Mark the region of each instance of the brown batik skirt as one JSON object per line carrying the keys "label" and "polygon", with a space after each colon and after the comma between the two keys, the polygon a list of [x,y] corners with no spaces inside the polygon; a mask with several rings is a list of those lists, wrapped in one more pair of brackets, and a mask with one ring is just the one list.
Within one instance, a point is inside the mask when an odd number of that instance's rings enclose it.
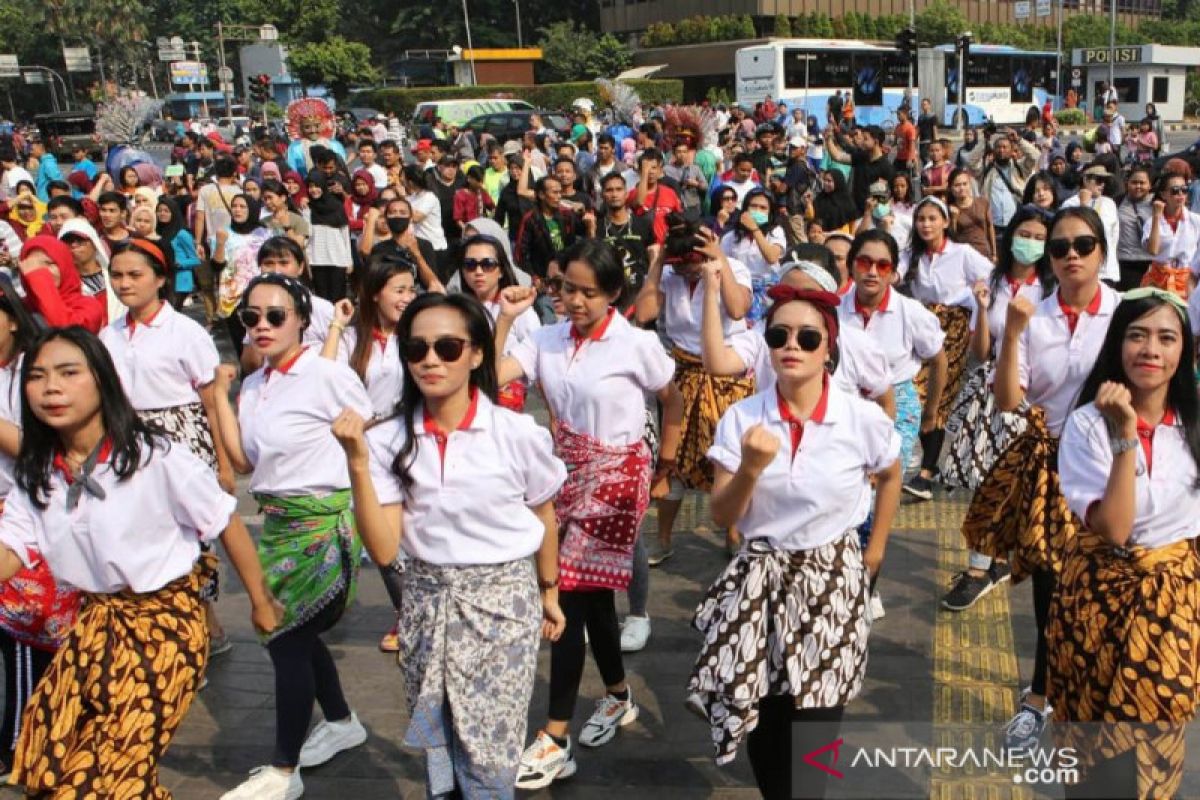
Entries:
{"label": "brown batik skirt", "polygon": [[[970,333],[969,325],[970,313],[965,307],[931,304],[926,307],[937,316],[945,337],[943,348],[947,358],[947,369],[946,382],[939,401],[937,412],[937,427],[944,428],[963,383]],[[929,368],[927,364],[922,366],[914,380],[922,406],[926,402]]]}
{"label": "brown batik skirt", "polygon": [[675,380],[683,398],[684,410],[681,431],[681,440],[677,456],[677,475],[686,488],[708,492],[711,488],[714,474],[712,465],[707,458],[707,453],[713,442],[717,422],[729,407],[754,394],[755,382],[752,377],[718,377],[705,372],[700,358],[675,347],[671,353],[676,362]]}

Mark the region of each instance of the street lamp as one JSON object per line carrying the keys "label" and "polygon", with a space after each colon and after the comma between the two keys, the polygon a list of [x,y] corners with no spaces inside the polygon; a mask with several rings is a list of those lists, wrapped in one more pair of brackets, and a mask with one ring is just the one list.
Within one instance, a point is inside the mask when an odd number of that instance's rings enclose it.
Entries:
{"label": "street lamp", "polygon": [[467,0],[462,0],[462,4],[464,17],[467,45],[470,55],[470,59],[472,86],[478,85],[475,64],[474,52],[471,35]]}
{"label": "street lamp", "polygon": [[516,11],[516,25],[518,44],[518,48],[523,48],[523,42],[520,13],[520,0],[514,0],[514,3]]}

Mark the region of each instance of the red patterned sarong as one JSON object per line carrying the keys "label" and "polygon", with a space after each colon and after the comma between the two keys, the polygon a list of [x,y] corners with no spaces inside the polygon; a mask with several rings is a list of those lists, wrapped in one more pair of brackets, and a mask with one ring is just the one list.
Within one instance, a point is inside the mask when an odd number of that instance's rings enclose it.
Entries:
{"label": "red patterned sarong", "polygon": [[526,401],[527,384],[522,380],[513,380],[498,389],[497,403],[502,407],[518,413],[523,413]]}
{"label": "red patterned sarong", "polygon": [[559,420],[555,430],[556,452],[568,467],[569,475],[555,502],[560,531],[559,572],[560,588],[565,591],[595,589],[625,590],[628,586],[632,575],[632,555],[641,522],[649,506],[649,486],[652,475],[651,454],[643,440],[628,446],[609,445],[574,430]]}

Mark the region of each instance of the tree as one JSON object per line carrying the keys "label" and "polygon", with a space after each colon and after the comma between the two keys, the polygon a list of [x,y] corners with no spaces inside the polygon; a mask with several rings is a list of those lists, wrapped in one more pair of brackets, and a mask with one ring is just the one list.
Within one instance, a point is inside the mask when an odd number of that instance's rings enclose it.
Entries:
{"label": "tree", "polygon": [[780,14],[775,17],[773,25],[773,30],[774,36],[784,38],[791,37],[793,33],[790,19],[785,15]]}
{"label": "tree", "polygon": [[916,15],[916,27],[919,41],[934,44],[953,43],[956,37],[970,27],[962,11],[945,0],[935,0]]}
{"label": "tree", "polygon": [[351,42],[340,36],[332,36],[323,42],[311,42],[292,47],[288,53],[288,69],[306,87],[324,84],[336,100],[343,100],[353,85],[371,83],[379,79],[378,73],[371,64],[371,53],[367,46],[358,42]]}
{"label": "tree", "polygon": [[[542,69],[546,80],[553,82],[589,80],[599,77],[611,77],[629,67],[632,62],[632,55],[626,46],[614,36],[608,35],[598,37],[588,29],[576,26],[573,21],[561,21],[539,29],[542,37],[539,43],[543,54]],[[688,41],[680,35],[680,41]]]}
{"label": "tree", "polygon": [[610,34],[605,34],[597,40],[592,57],[592,67],[595,71],[593,78],[598,77],[613,78],[631,67],[633,62],[633,56],[628,47],[616,37]]}

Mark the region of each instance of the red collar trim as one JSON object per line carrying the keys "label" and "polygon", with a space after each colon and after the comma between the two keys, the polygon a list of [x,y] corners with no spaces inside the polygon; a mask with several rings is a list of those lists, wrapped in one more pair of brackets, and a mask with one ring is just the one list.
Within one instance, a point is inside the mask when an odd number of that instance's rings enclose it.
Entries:
{"label": "red collar trim", "polygon": [[[778,409],[782,421],[788,425],[791,438],[791,457],[794,458],[802,438],[805,421],[798,419],[793,413],[790,407],[776,386],[776,393]],[[808,421],[820,424],[824,422],[828,404],[829,386],[829,377],[826,373],[823,378],[823,386],[821,395]]]}
{"label": "red collar trim", "polygon": [[386,351],[386,349],[390,336],[378,328],[372,328],[371,332],[372,340],[379,345],[382,351]]}
{"label": "red collar trim", "polygon": [[949,243],[949,238],[944,232],[941,245],[936,251],[931,249],[927,251],[931,263],[934,257],[943,254]]}
{"label": "red collar trim", "polygon": [[[1138,441],[1142,448],[1147,467],[1147,473],[1152,475],[1153,463],[1153,440],[1157,425],[1153,426],[1138,416],[1136,425]],[[1173,426],[1175,422],[1175,413],[1173,409],[1167,407],[1159,426]]]}
{"label": "red collar trim", "polygon": [[[470,403],[467,411],[455,430],[459,431],[468,429],[473,422],[477,414],[479,401],[479,390],[474,388],[470,390]],[[424,432],[444,440],[447,435],[440,427],[433,417],[423,412],[423,428]]]}
{"label": "red collar trim", "polygon": [[570,328],[571,337],[577,349],[586,342],[599,340],[605,333],[615,315],[616,308],[610,306],[604,319],[595,326],[589,334],[585,336],[580,333],[573,323]]}
{"label": "red collar trim", "polygon": [[889,284],[885,289],[884,295],[876,309],[873,311],[862,306],[856,293],[854,297],[854,310],[863,320],[865,326],[867,325],[875,312],[887,312],[891,294],[891,287]]}
{"label": "red collar trim", "polygon": [[269,376],[272,371],[277,371],[282,374],[289,374],[291,370],[303,354],[308,350],[308,346],[306,345],[301,347],[297,353],[276,368],[268,366],[265,373]]}
{"label": "red collar trim", "polygon": [[[159,316],[163,311],[167,304],[165,301],[160,300],[158,307],[148,320],[140,324],[144,327],[150,326]],[[127,327],[129,336],[132,337],[136,327],[139,323],[130,310],[126,316]]]}
{"label": "red collar trim", "polygon": [[[65,457],[65,453],[61,450],[56,450],[52,460],[52,467],[60,472],[69,484],[73,483],[74,477],[68,464]],[[111,457],[112,447],[112,443],[111,438],[106,436],[102,442],[97,463],[108,463]]]}
{"label": "red collar trim", "polygon": [[1023,280],[1014,280],[1005,276],[1005,280],[1010,290],[1010,293],[1015,297],[1019,291],[1023,286],[1029,286],[1034,284],[1038,278],[1036,270],[1032,270],[1028,276]]}
{"label": "red collar trim", "polygon": [[1178,227],[1184,216],[1184,208],[1181,207],[1177,215],[1173,218],[1167,217],[1164,215],[1163,219],[1171,228],[1172,232],[1177,232]]}
{"label": "red collar trim", "polygon": [[837,289],[837,294],[839,297],[843,297],[850,293],[854,288],[854,284],[853,280],[847,280],[845,284]]}
{"label": "red collar trim", "polygon": [[[1060,309],[1063,313],[1067,320],[1072,335],[1075,331],[1081,314],[1064,303],[1061,296],[1061,290],[1058,290],[1057,297]],[[1101,288],[1097,286],[1094,296],[1082,313],[1085,313],[1091,316],[1095,316],[1098,312],[1101,306],[1102,294]]]}

